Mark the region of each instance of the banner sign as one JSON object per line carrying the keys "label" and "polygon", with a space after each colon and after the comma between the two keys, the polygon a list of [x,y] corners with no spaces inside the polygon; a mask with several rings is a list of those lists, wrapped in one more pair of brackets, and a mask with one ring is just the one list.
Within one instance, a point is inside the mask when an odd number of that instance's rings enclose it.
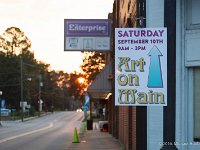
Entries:
{"label": "banner sign", "polygon": [[116,28],[115,31],[115,105],[128,106],[167,106],[167,28]]}
{"label": "banner sign", "polygon": [[111,29],[111,25],[110,20],[106,19],[65,19],[64,22],[64,50],[67,51],[97,51],[101,50],[102,51],[106,51],[110,50],[110,43]]}
{"label": "banner sign", "polygon": [[5,100],[0,99],[0,108],[6,108],[5,104]]}
{"label": "banner sign", "polygon": [[89,108],[90,106],[90,98],[88,94],[89,93],[85,93],[84,95],[85,101],[84,106],[82,108],[85,113]]}

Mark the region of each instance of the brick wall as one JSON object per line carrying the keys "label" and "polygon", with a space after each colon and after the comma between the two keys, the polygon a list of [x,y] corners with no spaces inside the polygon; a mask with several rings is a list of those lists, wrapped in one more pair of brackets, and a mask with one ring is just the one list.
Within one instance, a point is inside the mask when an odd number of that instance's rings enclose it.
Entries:
{"label": "brick wall", "polygon": [[136,107],[132,107],[132,111],[131,109],[132,113],[132,122],[130,123],[132,130],[131,145],[132,143],[131,150],[136,150]]}
{"label": "brick wall", "polygon": [[[110,116],[110,121],[112,122],[110,126],[111,129],[109,131],[112,135],[118,139],[121,144],[123,144],[126,150],[136,150],[136,107],[126,106],[115,106],[114,101],[115,103],[114,94],[114,90],[113,91],[113,94],[112,105],[110,106],[112,114],[112,116]],[[136,8],[136,4],[137,0],[115,0],[113,6],[113,29],[117,27],[136,27],[136,12],[137,12]],[[113,42],[112,40],[113,47],[113,51],[114,49],[114,33],[113,36]],[[114,88],[114,84],[113,82],[113,89],[115,89]],[[114,60],[114,56],[113,54],[113,58]],[[114,74],[114,70],[113,68],[113,72]]]}

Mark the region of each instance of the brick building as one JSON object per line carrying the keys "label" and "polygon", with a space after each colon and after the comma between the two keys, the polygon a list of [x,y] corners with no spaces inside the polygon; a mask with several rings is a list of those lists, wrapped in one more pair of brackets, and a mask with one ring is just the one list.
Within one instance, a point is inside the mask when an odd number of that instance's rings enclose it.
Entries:
{"label": "brick building", "polygon": [[151,28],[166,27],[168,32],[167,44],[168,50],[167,83],[168,81],[168,103],[166,107],[146,107],[142,106],[138,107],[124,106],[115,106],[114,91],[114,81],[110,79],[112,87],[111,90],[112,94],[107,101],[109,128],[109,133],[113,135],[123,145],[126,150],[174,150],[178,149],[183,150],[195,150],[200,149],[200,118],[199,120],[200,112],[199,94],[200,82],[200,54],[199,50],[200,44],[200,8],[200,0],[115,0],[113,4],[113,10],[112,14],[109,14],[109,18],[112,19],[112,50],[108,61],[112,62],[111,69],[114,76],[114,28],[126,28],[147,27]]}

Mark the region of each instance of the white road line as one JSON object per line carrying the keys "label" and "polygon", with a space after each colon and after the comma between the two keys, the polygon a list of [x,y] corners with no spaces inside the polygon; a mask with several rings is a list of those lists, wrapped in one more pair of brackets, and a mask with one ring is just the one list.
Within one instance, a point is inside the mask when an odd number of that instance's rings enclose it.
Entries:
{"label": "white road line", "polygon": [[50,123],[48,126],[43,128],[39,129],[24,133],[10,137],[6,138],[0,140],[0,144],[4,142],[8,141],[21,137],[36,133],[41,131],[46,130],[52,127],[53,127],[53,123]]}

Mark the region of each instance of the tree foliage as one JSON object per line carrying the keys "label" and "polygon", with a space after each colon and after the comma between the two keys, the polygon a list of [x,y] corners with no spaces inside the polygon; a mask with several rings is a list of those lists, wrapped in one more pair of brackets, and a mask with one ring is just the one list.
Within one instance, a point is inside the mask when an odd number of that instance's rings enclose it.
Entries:
{"label": "tree foliage", "polygon": [[89,82],[93,81],[98,73],[104,68],[105,64],[105,54],[97,52],[84,52],[84,56],[83,63],[81,66],[83,73],[86,74],[86,78],[88,79],[88,83]]}
{"label": "tree foliage", "polygon": [[[88,80],[93,80],[95,75],[103,68],[104,64],[104,55],[100,53],[86,53],[84,61],[82,68],[84,72],[83,74],[75,72],[70,74],[65,72],[61,71],[50,70],[50,65],[37,60],[34,55],[34,52],[31,47],[31,42],[25,34],[19,28],[15,27],[11,27],[6,29],[2,36],[1,34],[0,37],[0,91],[3,91],[1,98],[6,100],[6,106],[10,108],[14,108],[20,111],[20,103],[21,99],[22,99],[32,105],[31,110],[38,110],[39,90],[41,88],[40,96],[43,101],[43,110],[50,111],[53,107],[56,109],[70,109],[72,104],[72,100],[78,100],[85,91],[85,90],[88,85]],[[80,82],[79,78],[85,79],[84,81]],[[43,87],[38,87],[41,85],[41,81],[43,83]],[[23,91],[21,88],[22,85]]]}
{"label": "tree foliage", "polygon": [[[38,110],[38,102],[39,90],[40,82],[43,82],[43,86],[41,88],[41,98],[44,102],[44,110],[50,110],[53,106],[57,109],[63,109],[64,102],[62,86],[58,83],[62,81],[63,76],[68,77],[67,73],[62,72],[50,71],[49,68],[50,65],[37,60],[34,55],[34,53],[31,48],[31,42],[25,34],[19,28],[15,27],[11,27],[6,29],[2,36],[0,34],[0,69],[1,67],[0,74],[0,90],[4,94],[0,97],[6,100],[7,107],[14,108],[18,110],[20,109],[19,104],[21,100],[21,84],[23,87],[23,100],[32,105],[32,109]],[[21,81],[21,74],[23,79]],[[39,80],[41,76],[41,81]]]}
{"label": "tree foliage", "polygon": [[7,28],[3,34],[4,42],[4,50],[8,51],[7,52],[7,55],[18,54],[20,54],[22,52],[26,53],[26,52],[31,50],[31,43],[29,39],[28,40],[27,36],[25,36],[24,32],[22,32],[19,28],[15,27],[9,27],[11,28]]}

